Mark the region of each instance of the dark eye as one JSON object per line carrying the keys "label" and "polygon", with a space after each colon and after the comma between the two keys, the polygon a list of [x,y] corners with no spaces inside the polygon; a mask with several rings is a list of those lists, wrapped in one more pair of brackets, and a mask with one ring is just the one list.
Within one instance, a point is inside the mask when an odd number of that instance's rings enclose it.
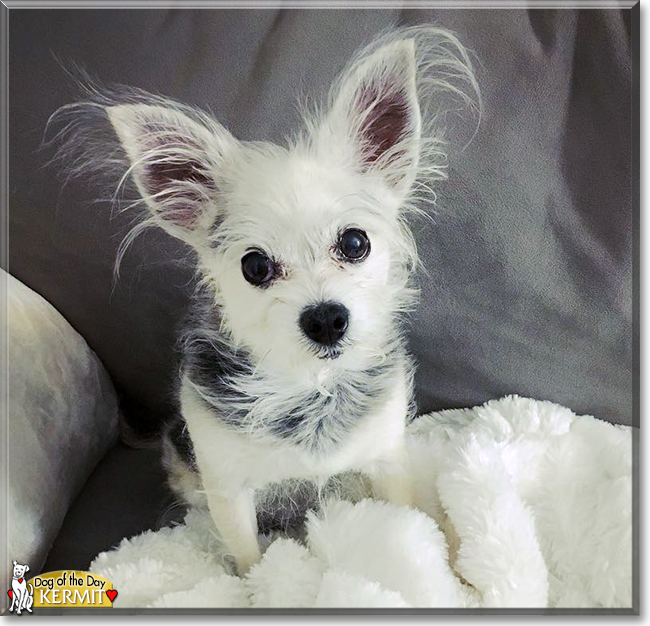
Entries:
{"label": "dark eye", "polygon": [[338,250],[341,257],[345,260],[353,262],[358,262],[366,258],[370,251],[370,242],[366,233],[360,229],[352,228],[345,231],[340,235],[338,243]]}
{"label": "dark eye", "polygon": [[247,253],[241,260],[242,272],[245,279],[251,284],[255,286],[262,286],[268,283],[274,277],[276,268],[272,260],[268,258],[265,254],[258,250],[254,250]]}

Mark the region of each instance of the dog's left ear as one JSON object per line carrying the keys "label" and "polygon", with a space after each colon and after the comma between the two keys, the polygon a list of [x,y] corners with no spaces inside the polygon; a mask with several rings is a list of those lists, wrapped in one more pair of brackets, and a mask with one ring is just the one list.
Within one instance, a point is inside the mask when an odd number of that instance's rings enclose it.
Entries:
{"label": "dog's left ear", "polygon": [[24,571],[26,572],[30,570],[29,566],[27,565],[25,565],[25,567]]}
{"label": "dog's left ear", "polygon": [[128,104],[108,107],[107,114],[131,163],[129,171],[156,224],[176,237],[198,248],[205,243],[207,230],[219,212],[220,178],[224,163],[235,150],[236,140],[220,125],[205,116],[200,123],[179,108],[142,104]]}
{"label": "dog's left ear", "polygon": [[353,142],[356,164],[362,171],[379,173],[392,189],[402,195],[407,194],[416,176],[419,158],[421,127],[421,116],[417,98],[415,44],[412,38],[393,42],[358,60],[346,71],[334,87],[332,103],[321,130],[321,140],[336,142]]}

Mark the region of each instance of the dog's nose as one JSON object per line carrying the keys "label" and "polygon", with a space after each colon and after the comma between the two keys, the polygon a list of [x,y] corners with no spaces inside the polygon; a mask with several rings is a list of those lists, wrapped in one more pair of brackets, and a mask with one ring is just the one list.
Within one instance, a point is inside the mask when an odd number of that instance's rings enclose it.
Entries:
{"label": "dog's nose", "polygon": [[306,308],[300,315],[299,324],[304,334],[310,339],[325,346],[333,346],[342,339],[348,327],[349,315],[349,311],[344,305],[334,302],[324,302]]}

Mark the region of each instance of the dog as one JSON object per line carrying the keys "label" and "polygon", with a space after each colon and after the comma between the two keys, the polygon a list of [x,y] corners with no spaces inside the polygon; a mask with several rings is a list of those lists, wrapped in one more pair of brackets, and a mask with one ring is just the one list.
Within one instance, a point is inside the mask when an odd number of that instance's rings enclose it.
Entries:
{"label": "dog", "polygon": [[[451,32],[430,25],[387,32],[358,53],[335,82],[326,108],[305,115],[305,128],[284,146],[237,140],[209,114],[173,101],[135,91],[118,97],[93,91],[93,101],[69,107],[68,144],[86,142],[85,157],[74,162],[80,172],[108,162],[133,182],[148,214],[136,230],[155,225],[190,246],[195,254],[199,287],[191,303],[190,320],[181,338],[182,362],[178,388],[179,416],[166,430],[163,449],[172,487],[192,505],[206,504],[240,576],[261,559],[254,501],[256,491],[290,478],[321,483],[345,471],[358,471],[369,477],[374,496],[399,504],[415,504],[403,433],[413,413],[413,364],[403,339],[403,317],[412,307],[417,294],[411,279],[417,263],[417,250],[407,221],[428,191],[427,183],[445,177],[441,137],[429,129],[441,118],[433,112],[439,99],[450,97],[464,105],[475,103],[478,90],[468,52]],[[107,117],[122,149],[109,154],[109,141],[90,143],[80,121],[87,112]]]}
{"label": "dog", "polygon": [[12,601],[9,611],[12,612],[15,610],[17,615],[21,614],[22,610],[26,610],[32,614],[33,596],[33,586],[25,581],[25,573],[30,569],[28,565],[22,565],[14,560],[13,563],[12,588]]}

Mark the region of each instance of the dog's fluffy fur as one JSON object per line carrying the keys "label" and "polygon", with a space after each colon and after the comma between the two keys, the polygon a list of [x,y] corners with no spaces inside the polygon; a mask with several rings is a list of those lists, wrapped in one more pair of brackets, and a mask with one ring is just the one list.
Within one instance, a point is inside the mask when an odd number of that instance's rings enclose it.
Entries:
{"label": "dog's fluffy fur", "polygon": [[[168,429],[164,452],[174,486],[192,503],[206,498],[214,521],[243,573],[260,558],[252,493],[268,484],[287,479],[324,480],[347,469],[367,473],[377,496],[396,502],[412,502],[402,436],[411,408],[412,367],[400,331],[400,316],[411,307],[415,293],[408,282],[418,258],[407,220],[431,182],[445,175],[439,124],[444,97],[465,106],[479,99],[468,53],[451,33],[435,27],[417,27],[387,33],[359,53],[333,86],[325,109],[306,115],[304,130],[284,146],[240,142],[210,116],[181,104],[132,90],[108,95],[90,87],[90,101],[64,108],[58,117],[67,121],[63,154],[72,173],[83,173],[96,166],[119,170],[123,181],[131,176],[149,213],[122,245],[119,256],[137,233],[154,224],[193,247],[201,285],[193,301],[191,320],[182,338],[183,360],[179,392],[181,415]],[[344,306],[350,316],[343,337],[333,346],[311,340],[298,322],[307,307],[333,302]],[[268,257],[274,277],[262,286],[251,285],[242,274],[242,258],[253,249]],[[340,236],[350,227],[365,232],[371,244],[367,257],[356,263],[340,256]],[[105,137],[87,135],[88,115],[107,116],[123,148],[108,149]]]}

